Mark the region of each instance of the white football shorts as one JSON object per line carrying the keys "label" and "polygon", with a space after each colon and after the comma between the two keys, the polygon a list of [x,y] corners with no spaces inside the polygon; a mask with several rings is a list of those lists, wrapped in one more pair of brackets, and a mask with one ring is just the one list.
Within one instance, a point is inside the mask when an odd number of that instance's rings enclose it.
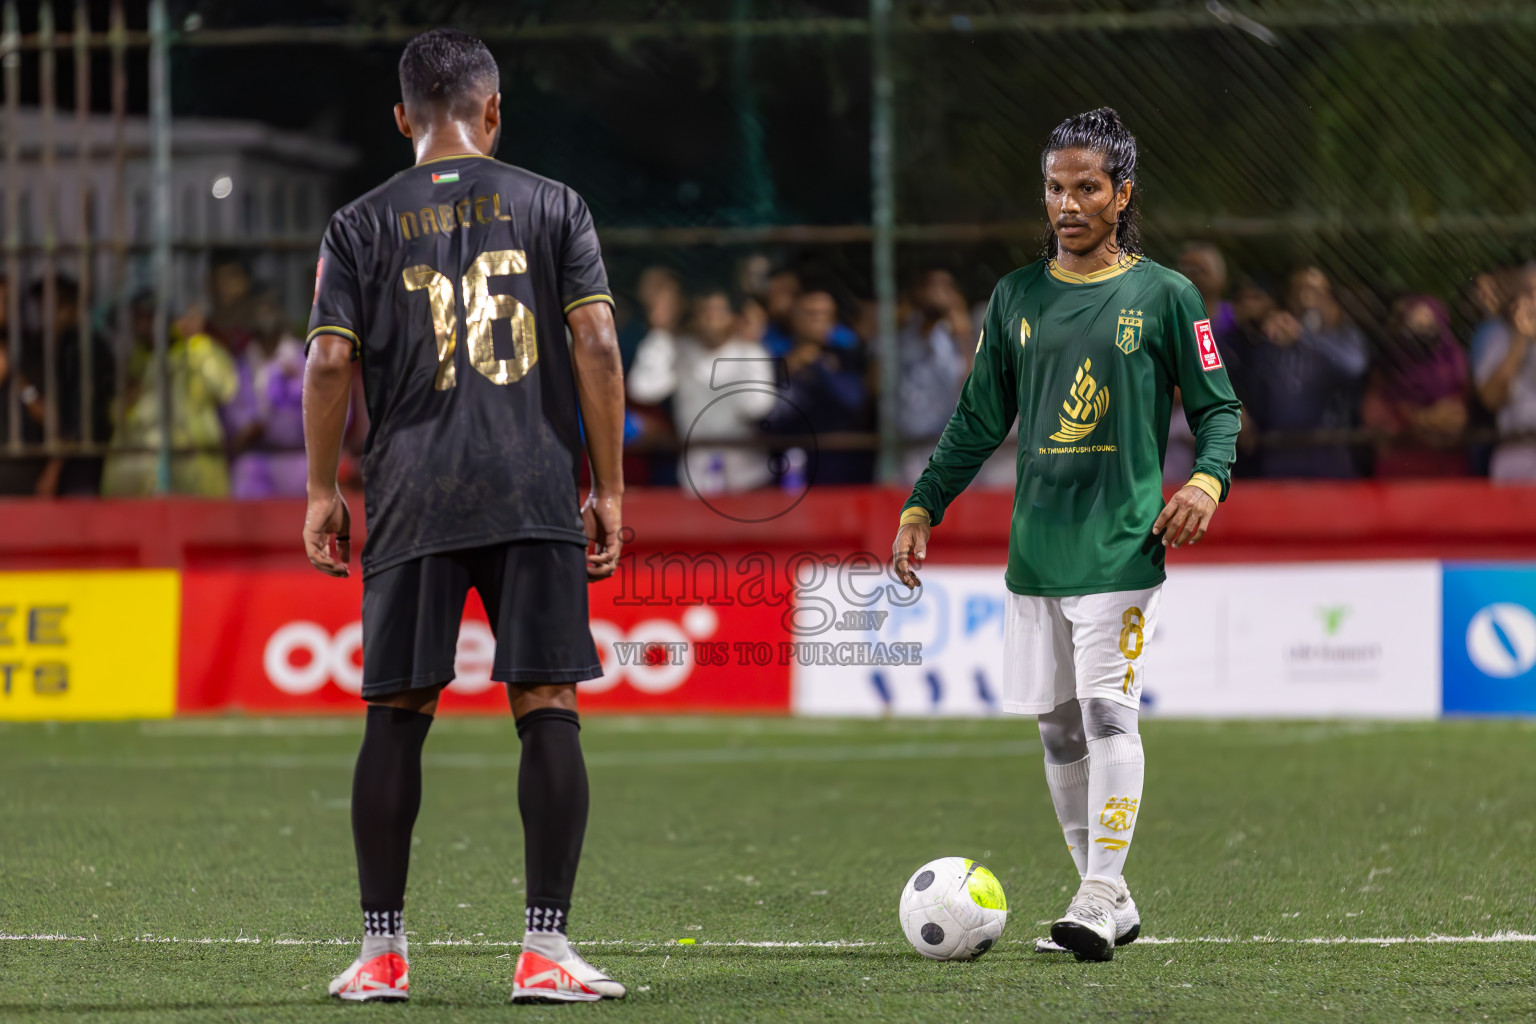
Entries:
{"label": "white football shorts", "polygon": [[1161,585],[1143,590],[1060,597],[1007,594],[1004,643],[1003,711],[1038,716],[1071,699],[1103,698],[1131,708],[1139,708],[1147,646],[1152,642],[1158,617]]}

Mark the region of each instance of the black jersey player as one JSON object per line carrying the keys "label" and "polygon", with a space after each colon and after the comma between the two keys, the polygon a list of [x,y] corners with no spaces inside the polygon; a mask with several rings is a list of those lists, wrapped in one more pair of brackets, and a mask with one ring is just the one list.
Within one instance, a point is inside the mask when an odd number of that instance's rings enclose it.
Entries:
{"label": "black jersey player", "polygon": [[[498,68],[484,43],[462,32],[435,29],[410,41],[401,59],[397,125],[414,147],[416,164],[335,213],[323,238],[311,319],[303,400],[309,471],[304,547],[314,567],[336,576],[348,574],[351,520],[335,479],[355,360],[359,361],[371,427],[362,461],[369,535],[362,554],[365,735],[356,766],[351,809],[366,933],[360,958],[331,984],[330,993],[349,1000],[407,999],[409,983],[402,915],[412,829],[421,797],[421,753],[441,688],[453,679],[457,632],[469,587],[479,591],[497,639],[493,679],[506,684],[522,747],[517,793],[526,838],[527,930],[514,977],[513,1001],[621,999],[625,989],[575,954],[564,932],[588,811],[587,779],[580,745],[575,683],[601,674],[588,623],[587,582],[612,575],[618,555],[621,506],[622,378],[606,276],[590,214],[580,196],[566,186],[493,159],[501,124]],[[584,442],[592,471],[592,494],[582,503],[576,495]]]}

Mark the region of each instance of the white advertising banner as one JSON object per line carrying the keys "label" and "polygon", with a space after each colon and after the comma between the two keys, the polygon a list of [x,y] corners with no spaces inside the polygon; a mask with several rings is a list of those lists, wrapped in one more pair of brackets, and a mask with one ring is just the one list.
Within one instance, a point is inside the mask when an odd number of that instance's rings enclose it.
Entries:
{"label": "white advertising banner", "polygon": [[1319,717],[1436,718],[1441,706],[1441,571],[1437,561],[1181,567],[1171,572],[1165,586],[1157,637],[1149,647],[1144,701],[1152,714],[1186,717]]}
{"label": "white advertising banner", "polygon": [[[1435,561],[1180,567],[1173,569],[1165,586],[1157,632],[1147,649],[1142,705],[1145,714],[1184,717],[1326,717],[1433,718],[1441,706],[1441,571]],[[1004,590],[1001,567],[926,570],[921,597],[903,608],[886,589],[874,602],[841,593],[835,577],[800,600],[834,608],[835,628],[864,629],[818,638],[845,642],[849,656],[796,662],[793,679],[795,712],[810,715],[974,716],[999,713]],[[881,657],[894,649],[904,657]]]}

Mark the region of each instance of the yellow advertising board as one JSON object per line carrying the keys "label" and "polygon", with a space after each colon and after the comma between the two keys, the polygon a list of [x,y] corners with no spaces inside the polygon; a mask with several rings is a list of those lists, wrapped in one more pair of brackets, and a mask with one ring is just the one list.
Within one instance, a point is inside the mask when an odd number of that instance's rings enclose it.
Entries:
{"label": "yellow advertising board", "polygon": [[135,570],[0,573],[0,720],[90,720],[170,717],[175,711],[180,612],[180,580],[175,570]]}

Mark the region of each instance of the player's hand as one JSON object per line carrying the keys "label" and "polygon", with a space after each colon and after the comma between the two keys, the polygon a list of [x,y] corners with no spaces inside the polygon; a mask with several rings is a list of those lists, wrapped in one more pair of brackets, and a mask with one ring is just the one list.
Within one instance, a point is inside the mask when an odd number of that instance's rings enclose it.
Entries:
{"label": "player's hand", "polygon": [[1153,525],[1152,532],[1154,536],[1161,536],[1165,547],[1179,547],[1186,543],[1194,544],[1205,536],[1218,504],[1207,492],[1193,485],[1186,485],[1173,495]]}
{"label": "player's hand", "polygon": [[926,548],[931,532],[931,525],[927,522],[914,522],[902,525],[893,544],[892,554],[894,567],[899,580],[910,588],[916,589],[922,585],[914,570],[921,568],[926,556]]}
{"label": "player's hand", "polygon": [[319,570],[333,577],[349,577],[350,543],[350,512],[338,489],[309,500],[303,532],[304,547],[311,564]]}
{"label": "player's hand", "polygon": [[590,549],[587,554],[587,572],[589,583],[608,578],[615,572],[622,545],[620,534],[622,526],[622,496],[593,490],[581,508],[583,523]]}

